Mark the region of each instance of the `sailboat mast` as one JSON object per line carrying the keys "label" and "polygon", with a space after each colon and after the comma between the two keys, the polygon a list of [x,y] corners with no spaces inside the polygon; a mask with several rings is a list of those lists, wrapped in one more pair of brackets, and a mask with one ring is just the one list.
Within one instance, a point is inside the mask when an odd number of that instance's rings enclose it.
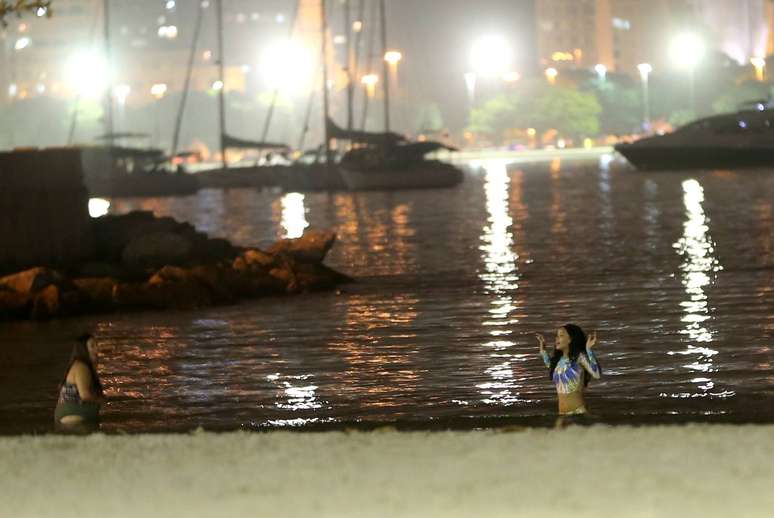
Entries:
{"label": "sailboat mast", "polygon": [[171,150],[171,156],[173,157],[177,154],[181,130],[185,107],[189,92],[193,68],[196,54],[197,46],[202,25],[204,8],[200,2],[197,8],[197,13],[186,72],[182,95],[176,119]]}
{"label": "sailboat mast", "polygon": [[327,39],[328,25],[325,4],[325,0],[320,0],[321,16],[322,57],[323,73],[323,83],[322,87],[323,93],[323,106],[325,142],[324,146],[325,154],[325,163],[330,164],[330,152],[329,119],[329,105],[328,82],[327,55]]}
{"label": "sailboat mast", "polygon": [[216,10],[217,20],[218,67],[218,72],[220,84],[218,99],[219,115],[219,138],[222,163],[222,168],[227,170],[228,166],[226,157],[225,140],[225,129],[226,125],[225,116],[225,100],[224,96],[225,92],[224,62],[223,41],[223,13],[222,0],[217,0]]}
{"label": "sailboat mast", "polygon": [[380,0],[381,35],[382,45],[382,55],[381,55],[383,67],[383,86],[384,108],[384,115],[385,133],[390,132],[390,109],[389,86],[389,65],[384,58],[387,51],[387,39],[386,16],[386,11],[385,0]]}
{"label": "sailboat mast", "polygon": [[354,93],[354,70],[352,53],[351,34],[352,24],[351,26],[350,4],[350,0],[345,0],[344,7],[344,32],[346,40],[346,57],[347,63],[346,67],[347,73],[347,130],[353,130],[353,115]]}
{"label": "sailboat mast", "polygon": [[109,0],[103,0],[103,6],[104,22],[103,26],[104,38],[105,58],[108,78],[107,79],[107,88],[105,94],[105,113],[104,117],[105,131],[108,145],[112,147],[114,143],[113,96],[113,71],[111,55],[110,30],[110,21]]}

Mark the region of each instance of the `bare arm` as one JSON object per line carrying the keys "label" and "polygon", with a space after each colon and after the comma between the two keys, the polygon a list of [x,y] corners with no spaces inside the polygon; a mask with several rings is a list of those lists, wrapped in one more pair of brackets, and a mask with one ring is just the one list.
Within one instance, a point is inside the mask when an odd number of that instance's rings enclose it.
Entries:
{"label": "bare arm", "polygon": [[586,353],[581,353],[578,357],[578,362],[585,370],[589,374],[595,379],[599,379],[601,376],[601,371],[598,363],[592,350],[596,345],[597,339],[595,331],[587,338],[586,349]]}
{"label": "bare arm", "polygon": [[92,375],[88,367],[84,364],[78,361],[73,364],[72,371],[77,389],[80,397],[82,401],[98,403],[104,401],[103,397],[93,391]]}
{"label": "bare arm", "polygon": [[536,333],[536,337],[539,343],[540,353],[546,367],[550,369],[550,358],[549,354],[545,351],[545,340],[542,334]]}

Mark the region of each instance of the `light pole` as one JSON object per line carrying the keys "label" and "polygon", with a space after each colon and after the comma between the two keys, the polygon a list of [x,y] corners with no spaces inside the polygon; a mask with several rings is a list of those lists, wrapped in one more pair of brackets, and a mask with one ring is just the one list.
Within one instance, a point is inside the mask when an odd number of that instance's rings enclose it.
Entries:
{"label": "light pole", "polygon": [[476,74],[472,72],[466,72],[464,76],[468,97],[469,104],[472,109],[475,102],[475,90],[476,86],[477,78]]}
{"label": "light pole", "polygon": [[604,82],[606,79],[607,71],[608,71],[607,67],[603,64],[599,64],[595,65],[594,69],[597,74],[600,81],[600,82]]}
{"label": "light pole", "polygon": [[402,58],[403,57],[401,52],[393,50],[387,51],[384,55],[385,62],[389,65],[390,77],[397,92],[399,86],[398,73],[398,65]]}
{"label": "light pole", "polygon": [[695,77],[696,67],[703,57],[705,50],[705,45],[701,38],[692,33],[684,33],[677,36],[672,42],[670,53],[673,61],[680,67],[688,69],[689,77],[689,84],[690,106],[695,116],[698,110],[697,110]]}
{"label": "light pole", "polygon": [[649,76],[652,71],[652,66],[647,63],[642,63],[637,65],[640,74],[642,85],[643,118],[643,128],[646,132],[650,132],[650,112],[649,89]]}
{"label": "light pole", "polygon": [[763,82],[765,78],[765,72],[766,62],[764,58],[760,57],[754,57],[749,60],[755,69],[756,76],[756,80]]}
{"label": "light pole", "polygon": [[545,75],[550,85],[555,85],[556,83],[556,79],[558,75],[558,71],[555,67],[550,67],[545,70]]}

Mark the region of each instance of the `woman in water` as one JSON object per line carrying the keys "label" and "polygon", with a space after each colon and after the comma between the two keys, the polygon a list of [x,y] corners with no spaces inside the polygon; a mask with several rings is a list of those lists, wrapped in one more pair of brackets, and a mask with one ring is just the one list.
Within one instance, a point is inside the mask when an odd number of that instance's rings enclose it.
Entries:
{"label": "woman in water", "polygon": [[55,411],[55,423],[67,426],[80,425],[86,423],[97,424],[100,403],[104,400],[103,389],[96,371],[97,357],[96,343],[93,337],[89,334],[78,337],[74,346],[65,376],[59,390],[59,397]]}
{"label": "woman in water", "polygon": [[601,375],[601,369],[592,351],[596,343],[596,331],[588,337],[578,325],[568,324],[557,329],[555,347],[553,355],[549,355],[545,348],[545,338],[540,334],[536,335],[539,343],[540,353],[546,366],[549,370],[549,377],[555,385],[558,395],[559,415],[576,415],[588,413],[583,396],[584,389],[588,384],[590,376],[598,380]]}

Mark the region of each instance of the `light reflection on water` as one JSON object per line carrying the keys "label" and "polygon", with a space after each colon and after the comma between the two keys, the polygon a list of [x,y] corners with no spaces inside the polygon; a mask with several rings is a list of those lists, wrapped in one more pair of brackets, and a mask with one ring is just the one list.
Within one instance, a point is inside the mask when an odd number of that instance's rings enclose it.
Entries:
{"label": "light reflection on water", "polygon": [[[713,282],[715,274],[723,269],[714,255],[715,245],[709,233],[708,219],[703,209],[704,191],[698,180],[690,179],[682,183],[686,215],[683,237],[673,245],[677,252],[683,259],[680,268],[687,299],[679,304],[685,313],[681,320],[686,326],[681,332],[690,338],[686,349],[669,353],[695,357],[693,362],[683,366],[688,369],[701,372],[707,375],[718,370],[713,367],[713,357],[719,352],[708,345],[713,339],[713,334],[707,325],[711,318],[706,289]],[[710,377],[698,377],[690,380],[703,392],[672,394],[672,397],[692,397],[706,395],[715,385]]]}
{"label": "light reflection on water", "polygon": [[138,207],[191,222],[200,230],[249,246],[259,246],[311,226],[333,229],[339,237],[327,264],[360,279],[340,292],[269,299],[189,312],[113,314],[34,325],[6,324],[0,342],[0,365],[10,365],[0,378],[0,410],[20,412],[22,420],[0,420],[0,432],[48,430],[57,382],[69,351],[62,338],[94,327],[102,345],[101,369],[111,402],[105,410],[103,430],[136,431],[213,427],[302,426],[309,423],[548,415],[555,411],[555,392],[536,353],[533,334],[570,320],[600,330],[599,353],[606,375],[588,391],[588,404],[601,416],[732,415],[774,419],[771,335],[774,330],[774,261],[772,257],[774,180],[773,174],[656,173],[638,174],[564,160],[536,166],[486,162],[457,189],[379,193],[280,193],[245,190],[203,191],[194,196],[170,199],[112,200],[111,211],[121,213]]}
{"label": "light reflection on water", "polygon": [[495,364],[485,370],[492,380],[477,385],[481,392],[484,403],[510,405],[519,402],[519,385],[516,381],[513,370],[516,358],[512,350],[516,344],[507,338],[512,332],[512,328],[518,324],[518,319],[511,317],[511,313],[517,309],[514,303],[514,296],[517,292],[519,277],[517,263],[518,257],[514,250],[514,240],[511,230],[513,220],[510,215],[509,205],[510,193],[510,178],[504,161],[489,161],[484,166],[485,171],[484,186],[488,217],[481,236],[484,265],[484,270],[478,275],[484,284],[484,288],[491,296],[491,307],[488,312],[488,318],[482,321],[492,339],[483,345],[491,350],[489,354]]}

